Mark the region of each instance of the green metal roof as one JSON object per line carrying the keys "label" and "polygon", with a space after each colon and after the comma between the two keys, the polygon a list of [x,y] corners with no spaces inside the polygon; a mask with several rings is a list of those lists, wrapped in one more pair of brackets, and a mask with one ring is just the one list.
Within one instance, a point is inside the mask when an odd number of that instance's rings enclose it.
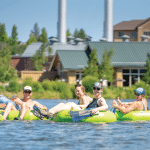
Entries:
{"label": "green metal roof", "polygon": [[89,46],[91,50],[94,48],[96,48],[97,52],[99,65],[101,63],[102,57],[105,49],[110,50],[111,47],[114,48],[115,52],[112,59],[112,63],[114,66],[115,67],[144,67],[145,63],[146,63],[147,55],[150,51],[150,42],[89,42]]}
{"label": "green metal roof", "polygon": [[63,66],[65,70],[82,70],[87,66],[89,65],[87,64],[88,58],[84,50],[58,50],[57,53]]}

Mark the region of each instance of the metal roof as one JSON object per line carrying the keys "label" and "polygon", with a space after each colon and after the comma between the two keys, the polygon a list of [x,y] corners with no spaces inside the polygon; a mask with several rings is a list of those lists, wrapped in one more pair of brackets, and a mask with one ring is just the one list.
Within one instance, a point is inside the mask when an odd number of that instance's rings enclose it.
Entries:
{"label": "metal roof", "polygon": [[68,50],[58,50],[57,53],[63,66],[65,70],[83,70],[87,65],[88,67],[87,61],[88,63],[88,58],[84,50],[70,50],[72,51]]}
{"label": "metal roof", "polygon": [[37,42],[39,43],[33,43],[29,45],[28,46],[25,50],[21,57],[33,57],[34,54],[35,56],[36,51],[40,49],[43,43],[41,42]]}
{"label": "metal roof", "polygon": [[112,59],[112,63],[114,66],[115,67],[144,67],[147,57],[147,53],[149,53],[150,51],[150,42],[89,42],[89,46],[91,50],[94,48],[96,48],[98,57],[98,61],[99,65],[101,63],[103,54],[105,49],[110,50],[110,48],[113,48],[115,52]]}
{"label": "metal roof", "polygon": [[[58,43],[55,45],[48,45],[52,48],[52,52],[53,51],[51,55],[55,55],[57,49],[58,50],[85,50],[87,46],[87,44],[83,43],[81,45],[71,44],[64,44]],[[48,56],[48,54],[46,51],[46,56]]]}

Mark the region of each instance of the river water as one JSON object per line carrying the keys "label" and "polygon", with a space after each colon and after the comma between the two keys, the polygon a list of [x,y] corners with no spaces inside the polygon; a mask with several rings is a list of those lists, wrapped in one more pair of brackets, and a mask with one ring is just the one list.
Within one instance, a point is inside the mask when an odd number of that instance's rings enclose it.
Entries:
{"label": "river water", "polygon": [[[0,122],[0,133],[1,137],[0,142],[0,149],[16,149],[23,150],[38,149],[45,150],[49,149],[60,150],[68,150],[72,149],[76,150],[85,149],[93,150],[97,149],[112,150],[122,150],[127,149],[138,150],[136,149],[142,150],[150,148],[150,141],[149,137],[150,133],[150,122],[137,122],[139,123],[131,122],[119,121],[112,123],[103,124],[81,123],[63,123],[53,122],[48,120],[44,121],[39,120],[37,121],[9,121],[8,120]],[[66,102],[71,101],[77,103],[77,100],[36,100],[49,108],[50,108],[56,105],[61,102],[68,103]],[[111,108],[112,100],[106,100],[110,110]],[[134,101],[132,100],[123,100],[126,101]],[[148,100],[148,104],[150,107],[150,103]]]}

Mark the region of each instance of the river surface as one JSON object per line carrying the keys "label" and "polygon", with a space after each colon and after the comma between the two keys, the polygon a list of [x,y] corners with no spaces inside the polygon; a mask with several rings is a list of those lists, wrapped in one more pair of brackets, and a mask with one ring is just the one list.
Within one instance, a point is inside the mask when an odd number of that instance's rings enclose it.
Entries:
{"label": "river surface", "polygon": [[[109,150],[107,149],[114,150],[125,150],[123,149],[141,150],[150,149],[150,122],[142,122],[138,123],[132,122],[119,121],[112,123],[103,124],[81,123],[63,123],[53,122],[48,120],[44,121],[39,120],[37,121],[9,121],[8,120],[0,122],[0,137],[1,135],[0,144],[0,149],[12,149],[27,150],[34,149],[39,150],[37,149],[45,150],[49,149],[56,150],[81,150],[79,149],[86,150],[86,149],[93,150],[100,149]],[[61,102],[66,103],[70,101],[77,103],[77,100],[36,100],[44,105],[46,105],[49,109]],[[106,100],[110,110],[111,108],[112,100]],[[150,108],[150,101],[147,102]],[[123,100],[126,101],[134,101],[132,100]]]}

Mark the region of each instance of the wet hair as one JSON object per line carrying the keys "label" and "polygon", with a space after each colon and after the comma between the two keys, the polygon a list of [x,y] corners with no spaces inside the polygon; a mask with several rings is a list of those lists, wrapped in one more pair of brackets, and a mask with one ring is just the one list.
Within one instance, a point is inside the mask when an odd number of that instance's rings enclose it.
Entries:
{"label": "wet hair", "polygon": [[74,86],[76,87],[74,88],[81,87],[81,89],[83,92],[84,93],[85,93],[85,89],[83,85],[82,84],[78,84]]}

